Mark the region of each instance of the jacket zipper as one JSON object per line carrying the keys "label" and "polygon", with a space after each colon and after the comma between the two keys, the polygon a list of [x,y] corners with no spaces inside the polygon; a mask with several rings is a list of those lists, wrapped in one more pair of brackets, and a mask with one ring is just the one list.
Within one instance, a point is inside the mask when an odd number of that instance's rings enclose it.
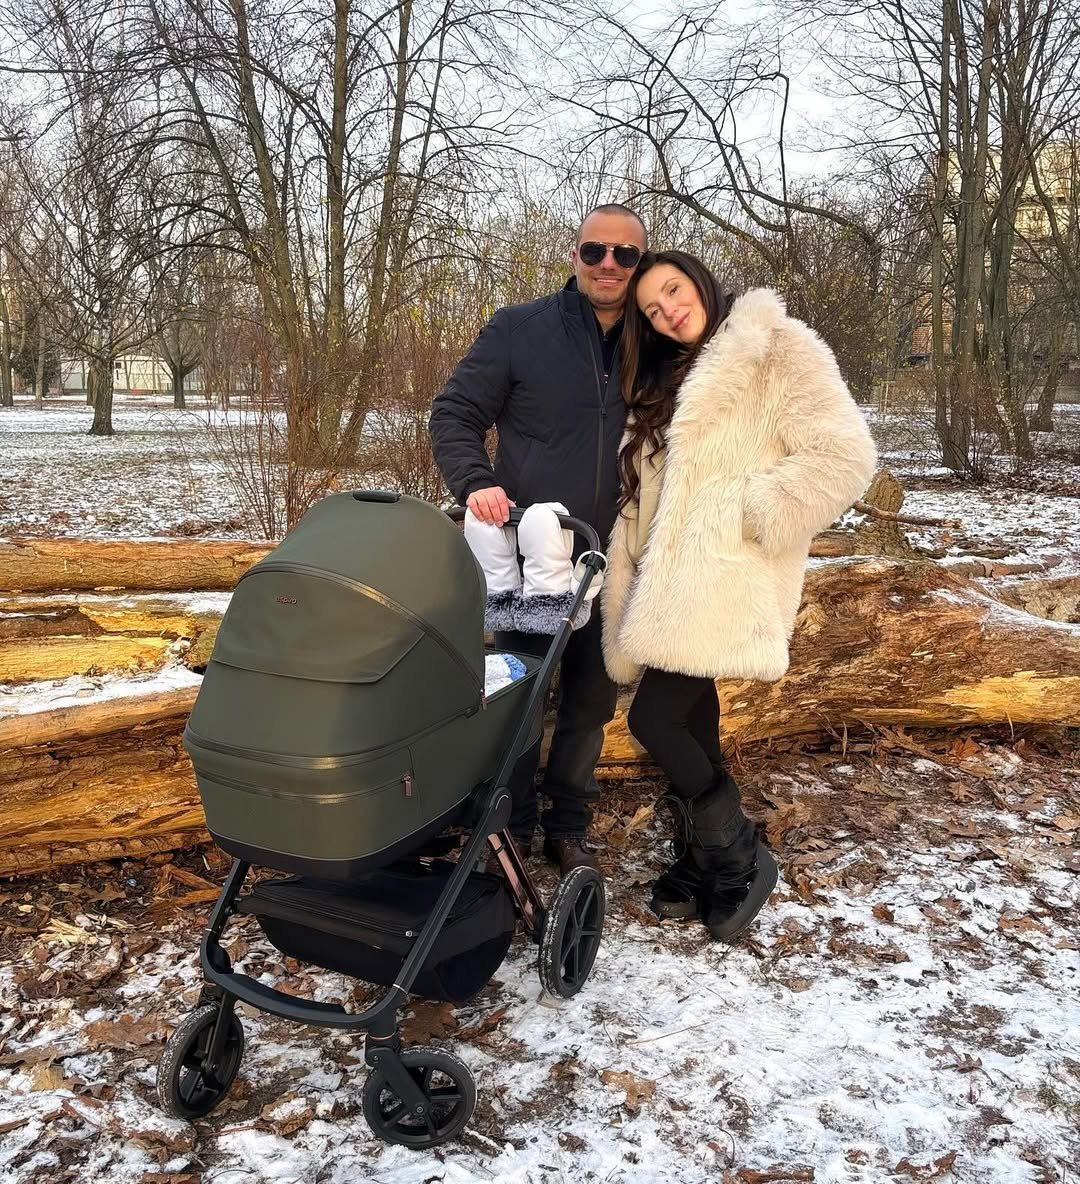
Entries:
{"label": "jacket zipper", "polygon": [[602,381],[600,367],[597,362],[595,339],[590,344],[590,355],[592,360],[598,396],[599,408],[596,471],[592,517],[594,527],[598,518],[599,500],[601,489],[601,477],[602,473],[606,411],[605,398],[606,392]]}

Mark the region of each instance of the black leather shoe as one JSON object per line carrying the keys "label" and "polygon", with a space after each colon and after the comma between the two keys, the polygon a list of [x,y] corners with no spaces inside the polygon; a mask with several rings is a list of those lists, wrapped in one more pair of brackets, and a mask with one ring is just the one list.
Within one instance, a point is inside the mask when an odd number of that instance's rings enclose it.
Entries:
{"label": "black leather shoe", "polygon": [[543,857],[559,866],[561,875],[566,875],[575,868],[585,866],[599,872],[595,858],[586,845],[586,841],[584,835],[546,836],[543,846]]}

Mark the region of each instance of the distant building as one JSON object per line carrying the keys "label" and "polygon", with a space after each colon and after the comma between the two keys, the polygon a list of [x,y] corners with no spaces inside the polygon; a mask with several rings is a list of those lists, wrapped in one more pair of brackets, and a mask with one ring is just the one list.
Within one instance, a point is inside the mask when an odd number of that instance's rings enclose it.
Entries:
{"label": "distant building", "polygon": [[[169,368],[163,359],[154,355],[129,354],[117,358],[114,364],[113,387],[115,393],[152,396],[173,394]],[[86,394],[87,388],[88,359],[80,358],[61,358],[60,390],[66,394]],[[203,390],[202,367],[198,367],[184,378],[184,394],[201,394]]]}

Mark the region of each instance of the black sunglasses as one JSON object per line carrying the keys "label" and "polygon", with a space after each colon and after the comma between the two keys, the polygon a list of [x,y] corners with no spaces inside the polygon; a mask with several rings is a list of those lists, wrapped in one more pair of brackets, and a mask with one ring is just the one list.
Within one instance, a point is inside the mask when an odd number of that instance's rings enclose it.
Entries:
{"label": "black sunglasses", "polygon": [[597,241],[587,241],[579,244],[577,249],[579,258],[588,266],[595,266],[604,260],[609,249],[612,253],[616,264],[622,269],[634,269],[640,261],[643,252],[636,246],[631,244],[612,245]]}

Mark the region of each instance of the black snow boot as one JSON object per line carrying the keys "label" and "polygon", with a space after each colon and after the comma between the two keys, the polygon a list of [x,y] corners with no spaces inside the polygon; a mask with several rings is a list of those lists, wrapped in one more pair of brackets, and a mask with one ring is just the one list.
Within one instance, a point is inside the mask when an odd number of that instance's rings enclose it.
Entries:
{"label": "black snow boot", "polygon": [[691,920],[700,917],[699,900],[703,883],[703,875],[692,850],[692,827],[686,800],[675,794],[666,794],[659,802],[670,810],[674,829],[671,845],[674,862],[653,884],[650,905],[653,912],[662,919]]}
{"label": "black snow boot", "polygon": [[730,941],[747,927],[759,913],[777,882],[777,867],[767,849],[758,840],[752,823],[743,813],[737,784],[726,771],[720,771],[709,789],[688,801],[671,794],[661,800],[672,810],[675,822],[674,852],[677,861],[654,883],[651,908],[661,918],[686,919],[701,917],[714,940]]}
{"label": "black snow boot", "polygon": [[775,888],[778,875],[777,866],[770,853],[758,839],[753,825],[742,810],[738,786],[726,771],[716,779],[710,789],[689,802],[689,814],[693,832],[692,852],[702,872],[702,886],[699,896],[701,917],[713,940],[731,941],[751,924]]}

